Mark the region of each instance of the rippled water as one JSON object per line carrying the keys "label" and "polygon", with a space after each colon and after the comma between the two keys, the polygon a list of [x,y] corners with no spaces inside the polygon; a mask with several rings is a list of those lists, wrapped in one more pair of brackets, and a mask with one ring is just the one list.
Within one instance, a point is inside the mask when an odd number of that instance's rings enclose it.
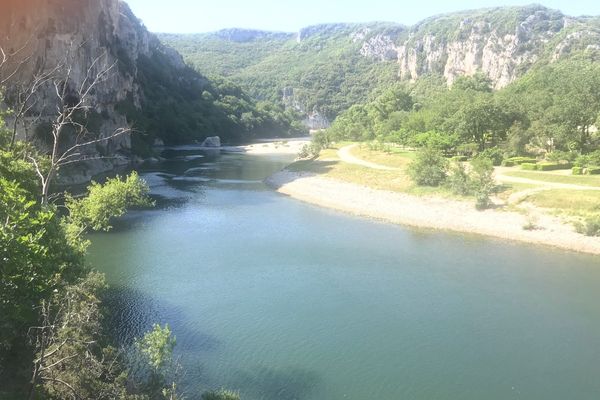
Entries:
{"label": "rippled water", "polygon": [[456,234],[420,231],[368,221],[303,204],[268,190],[260,181],[287,163],[286,159],[234,154],[202,157],[195,151],[171,151],[171,160],[143,173],[158,201],[155,210],[131,212],[110,234],[93,234],[90,261],[109,276],[115,324],[125,342],[149,328],[153,322],[169,323],[177,338],[177,353],[186,369],[185,384],[189,398],[195,399],[203,389],[225,387],[239,390],[244,400],[271,399],[595,399],[600,398],[600,261],[595,257]]}

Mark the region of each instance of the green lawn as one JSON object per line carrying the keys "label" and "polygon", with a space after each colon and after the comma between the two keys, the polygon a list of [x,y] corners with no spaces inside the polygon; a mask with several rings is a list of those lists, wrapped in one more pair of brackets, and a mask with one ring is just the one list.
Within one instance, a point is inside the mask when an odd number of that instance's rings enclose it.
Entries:
{"label": "green lawn", "polygon": [[405,169],[414,157],[414,152],[400,151],[390,154],[382,151],[372,150],[365,146],[355,148],[352,152],[354,156],[364,160],[396,168],[399,170],[381,170],[369,168],[363,166],[341,162],[337,154],[338,149],[350,143],[336,143],[335,148],[323,150],[318,158],[314,160],[304,160],[298,161],[288,166],[288,170],[299,172],[311,172],[326,177],[338,180],[357,184],[375,189],[419,195],[434,195],[447,198],[462,199],[466,198],[454,195],[446,187],[421,187],[416,185],[406,173]]}
{"label": "green lawn", "polygon": [[508,176],[524,178],[542,181],[543,182],[562,183],[579,185],[590,186],[596,186],[600,187],[600,176],[587,176],[585,175],[581,176],[563,175],[547,172],[523,171],[515,171],[504,173]]}
{"label": "green lawn", "polygon": [[415,152],[392,147],[389,152],[387,152],[376,150],[371,150],[365,145],[361,145],[358,147],[353,148],[351,152],[355,157],[371,162],[393,168],[404,168],[415,158],[416,154]]}
{"label": "green lawn", "polygon": [[600,191],[573,190],[561,189],[549,190],[536,193],[530,196],[528,200],[537,206],[545,208],[555,209],[569,214],[578,215],[583,215],[600,212]]}

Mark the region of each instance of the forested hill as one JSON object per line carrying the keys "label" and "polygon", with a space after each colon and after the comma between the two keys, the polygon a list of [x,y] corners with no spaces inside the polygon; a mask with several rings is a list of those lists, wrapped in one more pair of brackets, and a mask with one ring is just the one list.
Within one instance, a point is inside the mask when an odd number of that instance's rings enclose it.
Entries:
{"label": "forested hill", "polygon": [[194,68],[210,76],[225,76],[241,86],[256,98],[277,102],[294,107],[312,118],[313,128],[320,128],[319,123],[327,123],[322,117],[332,120],[337,114],[355,104],[364,102],[375,88],[387,86],[397,79],[396,55],[381,46],[380,42],[385,42],[384,37],[396,37],[406,32],[402,25],[382,23],[366,24],[331,24],[308,27],[295,34],[278,33],[233,29],[206,34],[179,35],[175,34],[158,34],[159,39],[177,49]]}
{"label": "forested hill", "polygon": [[[0,58],[0,82],[4,83],[4,99],[9,108],[27,110],[18,122],[19,138],[38,143],[43,148],[50,140],[51,123],[55,116],[56,105],[62,101],[57,96],[53,82],[64,82],[68,99],[82,100],[81,88],[89,86],[94,79],[101,78],[85,95],[86,115],[77,118],[96,137],[110,137],[116,128],[129,126],[138,132],[101,141],[87,149],[90,153],[88,159],[108,156],[103,161],[86,162],[90,175],[113,167],[111,159],[129,160],[133,155],[150,156],[151,146],[157,138],[167,143],[184,143],[219,134],[225,142],[247,141],[256,137],[297,134],[301,124],[292,124],[299,118],[291,112],[271,104],[258,102],[235,85],[222,79],[211,80],[186,65],[178,53],[161,42],[143,26],[123,0],[68,0],[64,1],[30,0],[6,0],[0,7],[0,45],[8,59]],[[35,86],[36,96],[25,96]],[[35,82],[36,78],[45,77],[41,82]]]}
{"label": "forested hill", "polygon": [[[440,75],[450,84],[458,77],[481,72],[490,79],[494,88],[499,89],[513,82],[533,68],[563,59],[584,58],[595,60],[600,56],[600,17],[571,17],[539,5],[522,7],[508,7],[467,11],[431,17],[411,27],[390,23],[352,24],[331,24],[308,27],[295,34],[289,34],[239,30],[230,30],[207,34],[185,35],[160,34],[159,38],[178,50],[190,64],[203,73],[226,76],[247,89],[253,96],[295,105],[307,113],[317,111],[332,119],[353,104],[366,102],[374,89],[386,87],[395,80],[413,81],[427,75]],[[401,20],[402,15],[389,18]]]}

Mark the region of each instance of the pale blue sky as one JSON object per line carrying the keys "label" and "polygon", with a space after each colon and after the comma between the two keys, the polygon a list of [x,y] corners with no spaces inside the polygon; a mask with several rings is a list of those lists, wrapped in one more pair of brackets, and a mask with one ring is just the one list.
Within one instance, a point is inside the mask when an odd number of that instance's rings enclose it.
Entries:
{"label": "pale blue sky", "polygon": [[[527,5],[535,1],[503,0],[432,0],[428,1],[368,0],[297,0],[293,1],[269,0],[127,0],[133,11],[151,31],[180,33],[207,32],[225,28],[237,27],[294,32],[305,26],[328,22],[353,22],[390,21],[411,25],[425,18],[436,14],[460,10],[507,5]],[[569,15],[600,15],[600,0],[547,0],[540,3],[548,7],[558,9]]]}

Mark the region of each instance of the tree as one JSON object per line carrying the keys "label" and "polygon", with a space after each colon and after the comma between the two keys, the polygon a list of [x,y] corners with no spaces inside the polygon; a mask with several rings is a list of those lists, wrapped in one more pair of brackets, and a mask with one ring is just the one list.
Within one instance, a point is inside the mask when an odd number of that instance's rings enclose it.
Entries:
{"label": "tree", "polygon": [[492,194],[496,186],[494,176],[494,169],[492,160],[482,157],[478,157],[471,162],[472,168],[472,172],[470,175],[470,179],[476,199],[476,209],[484,209],[489,207],[491,203],[490,195]]}
{"label": "tree", "polygon": [[52,80],[57,99],[57,111],[51,122],[51,144],[46,166],[40,165],[35,157],[30,157],[39,177],[42,191],[42,203],[47,203],[51,185],[57,173],[62,167],[87,160],[102,158],[107,158],[102,156],[89,156],[85,154],[85,150],[99,143],[108,141],[117,137],[131,132],[130,127],[119,127],[107,136],[103,136],[96,132],[91,132],[88,128],[86,119],[88,114],[92,109],[89,98],[95,87],[106,79],[116,64],[106,65],[106,54],[102,54],[93,60],[81,85],[74,87],[71,78],[72,66],[67,63],[57,68],[58,73]]}
{"label": "tree", "polygon": [[480,99],[464,107],[457,115],[459,122],[456,128],[464,141],[471,141],[477,143],[480,151],[483,151],[488,143],[493,146],[505,139],[508,130],[513,122],[501,107],[496,104],[490,99]]}
{"label": "tree", "polygon": [[53,398],[94,399],[98,400],[121,399],[134,399],[127,391],[127,375],[121,353],[111,346],[103,346],[102,317],[100,306],[100,293],[106,286],[103,275],[91,272],[73,284],[56,291],[48,300],[43,300],[39,308],[41,316],[39,323],[28,330],[36,351],[29,395],[30,400],[37,398],[37,393],[44,392]]}
{"label": "tree", "polygon": [[460,76],[453,82],[452,89],[466,91],[471,90],[471,91],[488,93],[492,92],[492,82],[489,77],[488,77],[482,73],[477,73],[471,76]]}
{"label": "tree", "polygon": [[409,175],[417,185],[424,186],[438,186],[444,182],[447,176],[448,161],[439,150],[429,147],[424,147],[418,152],[415,160],[409,165],[408,170]]}
{"label": "tree", "polygon": [[177,391],[176,376],[180,367],[178,363],[173,359],[173,350],[176,343],[176,339],[173,335],[168,325],[162,326],[155,324],[152,330],[148,332],[141,338],[136,340],[134,344],[135,353],[134,356],[135,359],[134,368],[136,367],[134,377],[142,387],[142,391],[151,395],[151,397],[162,395],[165,399],[174,400],[177,398]]}

